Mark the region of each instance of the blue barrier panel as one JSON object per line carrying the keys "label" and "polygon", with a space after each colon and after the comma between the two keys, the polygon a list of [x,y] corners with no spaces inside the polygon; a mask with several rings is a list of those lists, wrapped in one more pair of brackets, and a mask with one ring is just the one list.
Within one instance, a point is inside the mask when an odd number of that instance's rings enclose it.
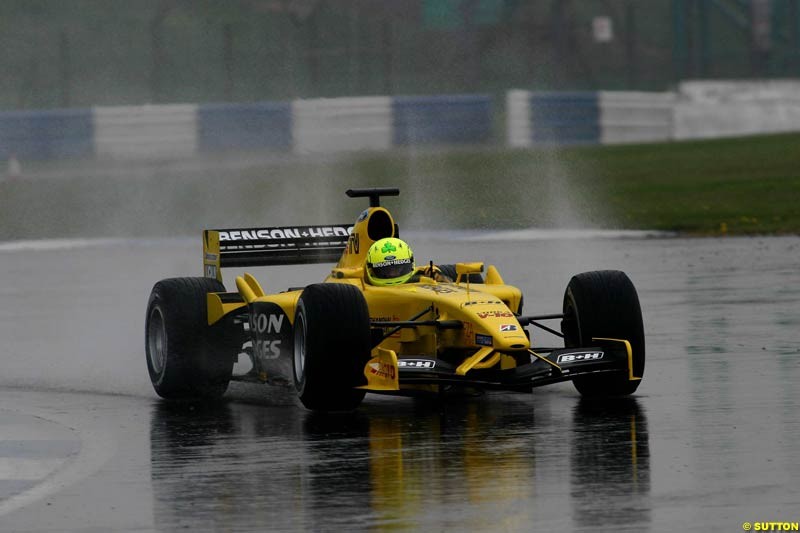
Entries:
{"label": "blue barrier panel", "polygon": [[11,153],[20,158],[35,159],[42,159],[92,156],[94,152],[94,130],[91,109],[65,109],[61,110],[0,112],[0,158],[7,158]]}
{"label": "blue barrier panel", "polygon": [[198,106],[198,148],[201,152],[237,149],[290,149],[292,144],[292,127],[291,104],[287,102],[264,102],[248,104],[210,104]]}
{"label": "blue barrier panel", "polygon": [[600,115],[598,94],[594,92],[564,92],[562,93],[532,93],[530,99],[530,117],[532,141],[536,143],[549,144],[583,144],[600,143]]}
{"label": "blue barrier panel", "polygon": [[395,97],[392,102],[393,124],[393,142],[395,146],[431,143],[484,143],[490,141],[492,134],[492,99],[486,95],[444,95],[442,96],[421,96]]}

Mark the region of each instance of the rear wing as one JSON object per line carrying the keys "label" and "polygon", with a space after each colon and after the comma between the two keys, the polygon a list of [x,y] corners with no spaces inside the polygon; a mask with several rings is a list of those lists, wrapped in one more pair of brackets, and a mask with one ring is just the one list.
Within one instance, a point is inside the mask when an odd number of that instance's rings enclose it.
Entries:
{"label": "rear wing", "polygon": [[338,262],[347,245],[348,239],[352,231],[352,225],[348,224],[321,226],[302,226],[204,230],[203,235],[204,256],[203,260],[205,277],[215,278],[222,282],[221,267],[265,266]]}

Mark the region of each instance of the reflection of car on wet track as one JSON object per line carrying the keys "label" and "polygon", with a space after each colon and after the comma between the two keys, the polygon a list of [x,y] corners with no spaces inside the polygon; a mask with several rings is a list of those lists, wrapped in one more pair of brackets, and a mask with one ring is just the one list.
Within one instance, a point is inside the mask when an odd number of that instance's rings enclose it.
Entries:
{"label": "reflection of car on wet track", "polygon": [[[314,410],[345,410],[357,407],[367,392],[395,394],[435,393],[454,387],[526,391],[537,386],[571,380],[582,395],[626,395],[635,392],[643,375],[645,355],[643,325],[637,293],[630,279],[621,271],[597,271],[574,275],[567,286],[561,312],[536,316],[522,315],[523,295],[518,288],[505,284],[496,266],[470,263],[419,265],[410,281],[385,287],[372,284],[365,268],[367,252],[376,241],[398,237],[398,227],[388,210],[380,206],[380,196],[397,196],[398,189],[362,189],[346,191],[349,197],[368,197],[371,205],[350,225],[205,230],[204,235],[204,277],[164,279],[153,286],[146,315],[146,349],[148,370],[156,392],[166,399],[222,396],[231,380],[262,382],[293,382],[303,405]],[[222,282],[222,268],[336,262],[329,276],[323,282],[268,295],[250,273],[236,277],[237,292],[227,292]],[[535,346],[526,326],[537,327],[564,338],[564,347]],[[245,353],[252,367],[245,375],[233,375],[234,362]],[[548,320],[560,320],[560,332],[541,323]]]}

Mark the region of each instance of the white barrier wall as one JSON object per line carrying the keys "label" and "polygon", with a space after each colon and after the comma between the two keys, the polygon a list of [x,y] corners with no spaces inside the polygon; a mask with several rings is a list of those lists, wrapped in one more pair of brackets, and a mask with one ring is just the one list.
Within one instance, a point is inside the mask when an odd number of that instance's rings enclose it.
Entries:
{"label": "white barrier wall", "polygon": [[392,146],[392,97],[359,97],[348,98],[297,100],[292,102],[293,129],[292,131],[294,153],[329,153],[343,151],[368,150],[386,150]]}
{"label": "white barrier wall", "polygon": [[720,82],[711,82],[701,81],[685,82],[680,85],[678,100],[675,107],[675,139],[705,138],[800,131],[800,82],[796,81],[762,80],[764,81]]}
{"label": "white barrier wall", "polygon": [[676,98],[674,93],[642,92],[552,92],[538,93],[522,90],[507,91],[506,106],[507,143],[511,147],[521,147],[551,143],[557,144],[573,142],[612,144],[619,143],[654,142],[670,140],[673,134],[673,112]]}
{"label": "white barrier wall", "polygon": [[671,139],[673,134],[673,110],[676,98],[674,93],[639,92],[599,92],[600,121],[600,143],[607,144],[666,141]]}
{"label": "white barrier wall", "polygon": [[506,97],[506,111],[507,141],[509,146],[514,147],[525,147],[532,145],[532,136],[530,114],[530,98],[531,92],[524,90],[512,90],[507,92]]}
{"label": "white barrier wall", "polygon": [[98,157],[123,159],[132,158],[158,158],[190,156],[197,152],[197,105],[147,105],[143,106],[100,107],[93,109],[95,136],[95,152]]}
{"label": "white barrier wall", "polygon": [[[492,114],[497,108],[489,95],[439,95],[433,96],[369,97],[299,100],[291,102],[260,102],[249,104],[155,105],[0,113],[0,154],[45,159],[63,157],[91,157],[125,159],[167,159],[223,150],[292,150],[296,153],[327,153],[362,150],[382,151],[396,146],[444,144],[494,144]],[[537,92],[513,89],[506,94],[506,141],[509,146],[634,143],[800,131],[800,81],[694,81],[681,83],[678,93],[614,92]]]}

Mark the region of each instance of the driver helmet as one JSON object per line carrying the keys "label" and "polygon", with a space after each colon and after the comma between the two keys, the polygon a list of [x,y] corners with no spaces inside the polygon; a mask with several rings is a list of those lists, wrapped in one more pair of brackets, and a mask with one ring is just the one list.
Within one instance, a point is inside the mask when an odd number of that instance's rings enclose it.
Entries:
{"label": "driver helmet", "polygon": [[379,286],[395,285],[405,283],[413,276],[415,269],[413,253],[408,244],[399,238],[383,238],[373,243],[367,252],[366,265],[366,274],[371,284]]}

